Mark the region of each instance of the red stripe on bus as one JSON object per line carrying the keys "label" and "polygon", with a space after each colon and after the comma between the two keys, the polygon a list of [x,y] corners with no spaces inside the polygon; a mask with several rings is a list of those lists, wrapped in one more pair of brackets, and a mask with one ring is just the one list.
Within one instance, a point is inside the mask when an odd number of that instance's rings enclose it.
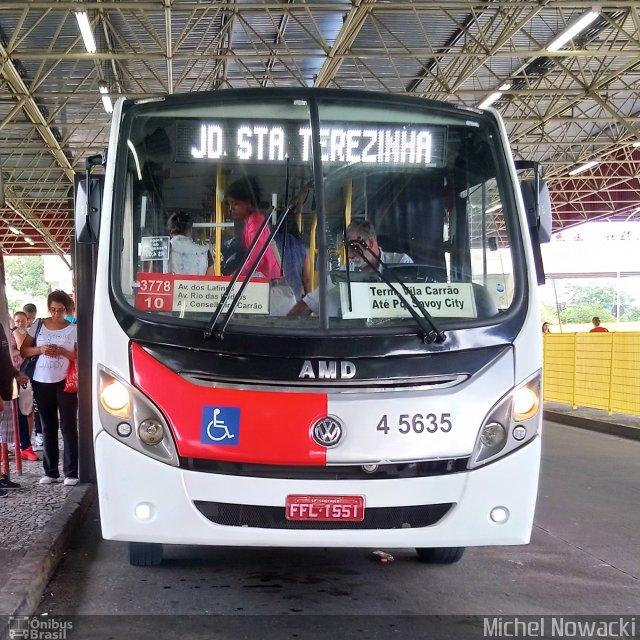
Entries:
{"label": "red stripe on bus", "polygon": [[[203,459],[264,464],[295,465],[326,465],[326,449],[317,445],[310,435],[311,427],[317,420],[328,414],[328,396],[323,393],[295,393],[212,388],[191,383],[166,367],[133,342],[131,349],[133,383],[163,412],[171,427],[180,456]],[[210,407],[239,408],[240,416],[237,445],[232,439],[233,444],[215,444],[202,437],[203,411]]]}

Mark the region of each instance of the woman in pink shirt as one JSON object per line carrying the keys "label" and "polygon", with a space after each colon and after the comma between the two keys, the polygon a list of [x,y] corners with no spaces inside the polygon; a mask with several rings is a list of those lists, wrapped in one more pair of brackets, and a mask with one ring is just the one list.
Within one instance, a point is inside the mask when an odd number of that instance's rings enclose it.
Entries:
{"label": "woman in pink shirt", "polygon": [[[259,190],[254,182],[249,179],[240,179],[235,181],[227,188],[226,193],[232,216],[234,220],[243,223],[241,238],[243,249],[247,252],[265,219],[265,215],[258,210]],[[276,279],[282,277],[280,267],[274,253],[273,249],[270,245],[256,268],[256,275],[261,275],[269,279]],[[263,229],[261,235],[244,267],[239,274],[245,276],[249,275],[251,265],[268,240],[269,230],[268,226]]]}

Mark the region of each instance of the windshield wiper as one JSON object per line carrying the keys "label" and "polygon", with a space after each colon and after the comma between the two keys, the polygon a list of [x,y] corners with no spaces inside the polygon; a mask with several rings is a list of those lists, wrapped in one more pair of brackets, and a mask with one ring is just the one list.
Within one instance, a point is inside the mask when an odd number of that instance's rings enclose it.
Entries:
{"label": "windshield wiper", "polygon": [[[425,344],[440,343],[446,341],[446,335],[443,330],[438,327],[433,317],[426,309],[422,303],[411,290],[399,277],[392,269],[386,269],[386,265],[372,250],[367,244],[361,241],[352,240],[347,243],[347,249],[351,249],[363,259],[394,292],[404,303],[408,311],[422,330],[423,332],[423,340]],[[386,273],[393,273],[394,278],[398,284],[402,287],[404,293],[410,297],[412,305],[406,304],[406,300],[386,275]],[[382,267],[382,269],[365,254],[369,253]],[[420,311],[421,315],[416,312],[413,306],[414,304]]]}
{"label": "windshield wiper", "polygon": [[216,326],[224,308],[242,271],[248,263],[253,250],[267,225],[273,209],[269,212],[252,241],[246,255],[223,294],[213,314],[208,328],[205,332],[205,339],[209,339],[214,336],[221,341],[224,337],[224,332],[238,304],[245,289],[256,270],[258,265],[264,256],[277,232],[278,232],[287,216],[293,207],[288,206],[278,220],[268,239],[251,264],[250,270],[238,290],[233,296],[220,328],[216,330]]}

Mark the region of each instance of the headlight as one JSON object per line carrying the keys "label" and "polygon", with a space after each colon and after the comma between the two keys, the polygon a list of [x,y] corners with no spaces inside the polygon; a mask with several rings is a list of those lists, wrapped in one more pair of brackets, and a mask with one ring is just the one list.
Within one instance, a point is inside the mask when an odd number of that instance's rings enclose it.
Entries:
{"label": "headlight", "polygon": [[480,439],[483,445],[496,451],[498,451],[503,446],[506,439],[506,432],[504,427],[500,424],[496,422],[493,422],[488,424],[484,425],[480,433]]}
{"label": "headlight", "polygon": [[514,394],[514,404],[513,406],[515,421],[523,421],[533,416],[537,412],[539,405],[539,397],[537,392],[529,386],[525,386],[518,389]]}
{"label": "headlight", "polygon": [[541,374],[537,374],[514,389],[497,402],[484,418],[477,435],[475,446],[468,464],[468,468],[472,469],[493,461],[524,445],[538,434],[541,419],[540,410]]}
{"label": "headlight", "polygon": [[100,401],[98,407],[100,422],[105,432],[115,438],[123,446],[127,446],[144,455],[174,466],[179,466],[179,459],[171,430],[160,409],[141,391],[113,372],[102,366],[98,366],[98,393]]}
{"label": "headlight", "polygon": [[116,380],[113,380],[102,389],[101,394],[101,400],[102,404],[107,411],[113,415],[126,418],[129,417],[129,395],[127,390],[123,384]]}
{"label": "headlight", "polygon": [[164,436],[164,431],[162,425],[158,420],[148,419],[141,422],[138,428],[138,433],[141,440],[148,445],[156,445],[161,442]]}

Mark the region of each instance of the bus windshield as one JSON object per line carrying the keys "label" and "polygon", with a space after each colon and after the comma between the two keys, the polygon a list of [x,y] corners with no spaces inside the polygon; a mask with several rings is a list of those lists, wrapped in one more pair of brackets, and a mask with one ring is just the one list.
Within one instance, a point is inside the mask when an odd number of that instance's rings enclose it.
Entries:
{"label": "bus windshield", "polygon": [[124,241],[113,266],[121,296],[137,313],[152,314],[163,322],[209,325],[217,313],[226,330],[313,333],[341,330],[365,333],[388,330],[419,331],[424,317],[438,328],[474,326],[498,322],[522,300],[525,277],[517,257],[522,251],[516,201],[495,121],[487,115],[417,100],[349,98],[320,94],[248,98],[222,92],[193,100],[125,105],[118,153],[127,160],[117,164],[114,194],[114,224]]}

